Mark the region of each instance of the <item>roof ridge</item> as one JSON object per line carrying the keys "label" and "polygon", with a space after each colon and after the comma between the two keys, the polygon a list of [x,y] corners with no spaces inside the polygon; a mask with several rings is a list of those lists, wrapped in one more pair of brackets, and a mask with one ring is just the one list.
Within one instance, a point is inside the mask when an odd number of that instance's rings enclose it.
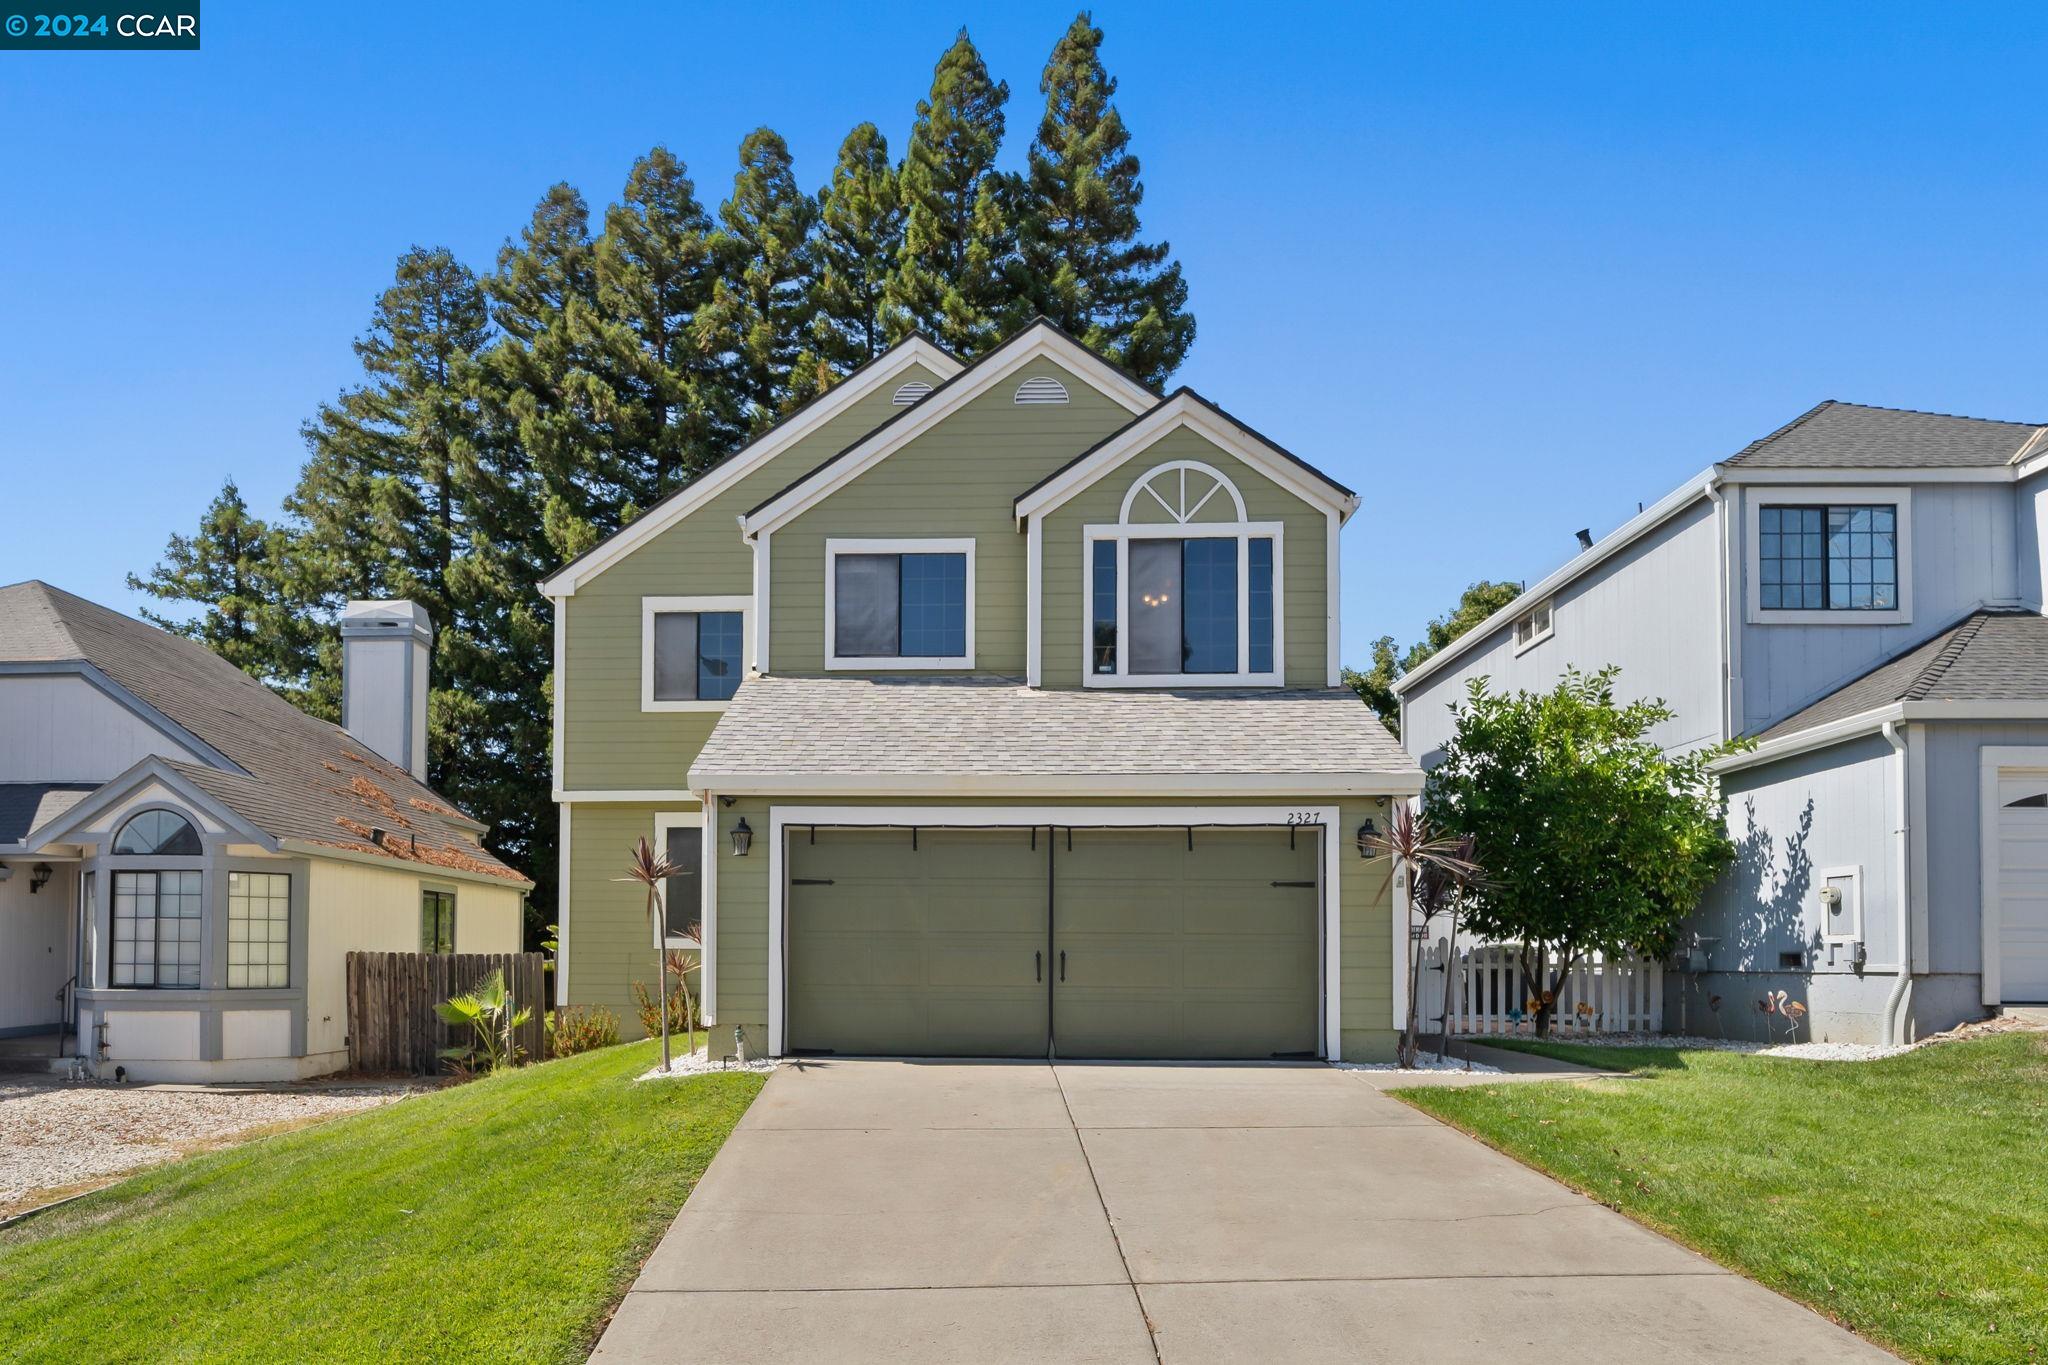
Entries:
{"label": "roof ridge", "polygon": [[1898,700],[1923,700],[1969,647],[1991,613],[1979,610],[1953,628],[1949,639],[1904,690]]}
{"label": "roof ridge", "polygon": [[1876,411],[1933,417],[1952,420],[1982,422],[2011,426],[2042,427],[2043,423],[2029,420],[1998,418],[1913,408],[1830,399],[1822,406],[1833,405],[1861,408]]}

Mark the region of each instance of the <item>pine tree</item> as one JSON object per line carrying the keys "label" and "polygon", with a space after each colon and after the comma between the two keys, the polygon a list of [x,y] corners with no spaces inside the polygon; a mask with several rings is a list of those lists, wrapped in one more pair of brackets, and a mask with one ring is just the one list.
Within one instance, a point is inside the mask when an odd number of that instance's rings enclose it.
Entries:
{"label": "pine tree", "polygon": [[905,212],[898,172],[890,160],[886,140],[872,122],[857,125],[842,142],[830,182],[820,191],[812,349],[838,374],[848,373],[878,356],[887,346],[884,311],[886,287],[903,244]]}
{"label": "pine tree", "polygon": [[1006,84],[994,81],[964,28],[937,64],[929,97],[919,103],[900,179],[906,214],[903,243],[886,293],[892,339],[919,330],[960,355],[972,357],[998,339],[1005,293],[999,273],[1008,254],[1009,214],[994,165],[1005,127]]}
{"label": "pine tree", "polygon": [[127,586],[159,601],[200,610],[196,616],[166,615],[144,608],[142,616],[156,626],[202,644],[252,676],[288,692],[301,690],[314,664],[315,635],[293,607],[284,579],[284,548],[280,532],[252,514],[231,476],[203,513],[194,535],[171,534],[162,558],[146,575],[127,574]]}
{"label": "pine tree", "polygon": [[587,474],[608,490],[621,523],[712,464],[736,443],[742,429],[738,408],[725,387],[716,356],[704,342],[699,317],[711,300],[719,276],[711,221],[698,200],[686,166],[661,146],[635,162],[620,202],[607,210],[604,233],[595,246],[597,310],[584,312],[594,404],[607,415],[605,456]]}
{"label": "pine tree", "polygon": [[478,440],[479,411],[471,393],[470,369],[488,337],[488,317],[481,285],[446,249],[412,249],[399,259],[394,284],[379,297],[368,332],[354,344],[366,381],[324,406],[304,431],[310,458],[286,507],[302,527],[294,542],[302,573],[317,589],[313,605],[335,607],[350,597],[392,595],[418,600],[440,622],[450,618],[447,576],[465,535],[456,498],[457,470]]}
{"label": "pine tree", "polygon": [[703,328],[705,338],[728,356],[731,388],[744,404],[750,429],[759,431],[791,405],[792,376],[810,334],[812,279],[811,230],[817,214],[817,203],[798,188],[788,147],[780,135],[765,127],[750,133],[739,146],[740,165],[730,198],[720,207],[721,228],[715,243],[722,271]]}
{"label": "pine tree", "polygon": [[1138,240],[1143,193],[1138,159],[1128,151],[1130,136],[1112,100],[1118,86],[1099,59],[1103,33],[1085,12],[1077,16],[1053,50],[1039,84],[1047,102],[1018,192],[1017,255],[1010,273],[1015,303],[1012,324],[1039,312],[1156,388],[1180,366],[1195,338],[1195,319],[1186,309],[1187,287],[1168,243],[1147,244]]}

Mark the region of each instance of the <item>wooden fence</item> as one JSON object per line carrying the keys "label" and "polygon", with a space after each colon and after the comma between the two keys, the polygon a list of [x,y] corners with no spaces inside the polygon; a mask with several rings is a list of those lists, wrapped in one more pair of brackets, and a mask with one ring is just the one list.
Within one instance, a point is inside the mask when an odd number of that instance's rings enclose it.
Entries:
{"label": "wooden fence", "polygon": [[[1526,1006],[1536,990],[1522,977],[1516,944],[1461,945],[1455,952],[1441,939],[1424,952],[1420,1000],[1424,1029],[1432,1031],[1442,1012],[1444,989],[1452,991],[1452,1033],[1501,1035],[1533,1031],[1533,1018]],[[1630,957],[1611,960],[1595,953],[1575,966],[1560,990],[1552,1022],[1553,1032],[1564,1035],[1600,1032],[1660,1032],[1663,1026],[1663,968],[1656,960]]]}
{"label": "wooden fence", "polygon": [[445,1070],[441,1049],[470,1041],[468,1028],[452,1028],[439,1017],[436,1006],[479,985],[494,970],[503,971],[514,1011],[530,1007],[531,1017],[514,1035],[529,1061],[544,1058],[546,1001],[542,953],[486,954],[447,954],[352,952],[346,954],[348,1046],[351,1068],[369,1071],[406,1071],[427,1075]]}

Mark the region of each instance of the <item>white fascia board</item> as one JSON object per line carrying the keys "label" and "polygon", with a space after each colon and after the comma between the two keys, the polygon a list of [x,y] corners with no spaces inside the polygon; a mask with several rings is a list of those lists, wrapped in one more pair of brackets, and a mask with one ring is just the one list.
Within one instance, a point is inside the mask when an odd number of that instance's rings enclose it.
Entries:
{"label": "white fascia board", "polygon": [[891,454],[931,430],[961,408],[1034,361],[1050,360],[1087,379],[1094,387],[1134,415],[1158,405],[1158,397],[1087,350],[1048,327],[1036,327],[1019,334],[1010,344],[978,362],[970,374],[952,381],[894,421],[741,521],[744,535],[751,537],[775,530],[837,491]]}
{"label": "white fascia board", "polygon": [[1721,482],[1728,485],[1819,484],[1918,483],[2004,483],[2014,481],[2014,467],[1994,466],[1911,468],[1864,467],[1860,468],[1751,468],[1739,466],[1723,468]]}
{"label": "white fascia board", "polygon": [[697,793],[690,790],[666,789],[566,789],[558,787],[553,790],[553,801],[562,805],[595,804],[680,803],[693,806],[700,801]]}
{"label": "white fascia board", "polygon": [[1538,605],[1695,503],[1705,499],[1721,481],[1719,467],[1711,467],[1673,491],[1524,592],[1505,607],[1471,629],[1394,684],[1392,690],[1397,696],[1467,654],[1492,632],[1511,623],[1531,607]]}
{"label": "white fascia board", "polygon": [[544,596],[566,597],[656,535],[668,528],[785,450],[843,413],[853,404],[892,382],[914,363],[947,379],[964,368],[960,362],[921,337],[912,337],[850,375],[805,408],[702,475],[614,535],[592,553],[541,584]]}
{"label": "white fascia board", "polygon": [[1155,406],[1139,420],[1096,450],[1093,454],[1017,503],[1014,515],[1021,526],[1027,519],[1047,515],[1112,473],[1176,430],[1187,427],[1311,504],[1336,511],[1345,520],[1361,505],[1358,496],[1343,494],[1308,473],[1298,463],[1231,423],[1220,420],[1192,392],[1182,391]]}
{"label": "white fascia board", "polygon": [[1742,770],[1819,749],[1880,731],[1885,723],[2048,722],[2048,700],[1923,700],[1896,702],[1762,743],[1756,749],[1717,760],[1711,767],[1718,773]]}
{"label": "white fascia board", "polygon": [[276,850],[309,857],[363,864],[403,874],[427,877],[433,880],[450,880],[517,890],[530,890],[535,884],[522,876],[502,877],[420,861],[395,858],[303,839],[287,838],[277,842]]}
{"label": "white fascia board", "polygon": [[796,796],[811,795],[896,797],[1055,796],[1071,799],[1101,798],[1255,796],[1266,798],[1308,796],[1402,796],[1420,793],[1424,775],[1418,770],[1344,774],[1292,773],[1172,775],[1133,774],[963,775],[869,775],[778,773],[709,776],[691,773],[692,782],[713,785],[722,796]]}

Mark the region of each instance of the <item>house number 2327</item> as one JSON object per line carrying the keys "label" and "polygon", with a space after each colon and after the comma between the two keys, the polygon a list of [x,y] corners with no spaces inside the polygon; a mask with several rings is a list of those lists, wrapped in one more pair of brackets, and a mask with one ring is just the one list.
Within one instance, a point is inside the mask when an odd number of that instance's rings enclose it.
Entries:
{"label": "house number 2327", "polygon": [[1313,811],[1294,811],[1289,813],[1287,820],[1289,826],[1303,826],[1319,823],[1317,813]]}

